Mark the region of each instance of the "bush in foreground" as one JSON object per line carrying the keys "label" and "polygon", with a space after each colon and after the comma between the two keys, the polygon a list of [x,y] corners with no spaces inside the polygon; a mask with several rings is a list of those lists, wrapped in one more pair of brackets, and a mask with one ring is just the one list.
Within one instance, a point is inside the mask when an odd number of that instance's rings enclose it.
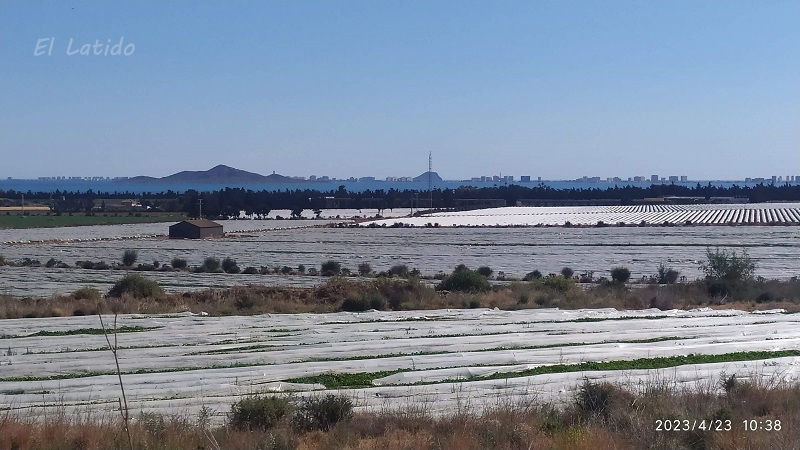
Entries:
{"label": "bush in foreground", "polygon": [[288,398],[273,396],[253,395],[242,399],[233,404],[228,418],[230,426],[236,429],[243,430],[267,430],[273,428],[285,417],[291,412],[292,406]]}
{"label": "bush in foreground", "polygon": [[138,274],[128,274],[115,283],[108,294],[111,297],[121,297],[124,295],[129,295],[137,299],[150,298],[163,295],[164,291],[155,281],[142,276]]}
{"label": "bush in foreground", "polygon": [[299,431],[329,431],[332,427],[338,423],[350,420],[353,416],[353,404],[349,397],[327,394],[329,395],[305,398],[298,407],[292,420],[294,427]]}
{"label": "bush in foreground", "polygon": [[102,296],[101,292],[98,289],[90,287],[83,287],[73,292],[72,297],[78,300],[99,300]]}

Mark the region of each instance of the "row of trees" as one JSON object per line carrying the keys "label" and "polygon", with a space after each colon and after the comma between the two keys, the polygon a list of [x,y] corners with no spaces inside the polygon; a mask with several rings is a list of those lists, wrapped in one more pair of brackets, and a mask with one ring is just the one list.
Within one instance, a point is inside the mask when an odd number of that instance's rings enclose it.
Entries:
{"label": "row of trees", "polygon": [[453,208],[459,199],[502,199],[509,205],[515,205],[518,200],[527,199],[560,200],[593,200],[614,199],[626,204],[638,199],[666,196],[717,197],[746,197],[752,202],[800,200],[800,186],[761,184],[752,187],[742,186],[720,187],[709,184],[690,187],[678,185],[653,185],[649,187],[624,186],[604,189],[592,188],[557,189],[541,184],[534,187],[515,185],[477,188],[469,186],[463,186],[456,189],[436,189],[430,194],[425,191],[409,190],[367,190],[360,192],[347,191],[343,185],[336,190],[324,191],[305,189],[274,191],[256,191],[239,188],[230,188],[208,192],[190,190],[180,193],[172,191],[139,194],[131,193],[98,193],[91,190],[83,192],[32,192],[0,191],[0,197],[17,201],[23,194],[27,200],[48,203],[58,211],[86,211],[96,207],[96,199],[116,199],[139,198],[143,206],[157,210],[183,212],[191,216],[198,216],[201,199],[204,215],[216,217],[228,217],[237,216],[241,210],[252,216],[264,216],[274,209],[285,209],[296,211],[307,209],[317,210],[325,208],[329,198],[347,201],[339,203],[343,207],[388,209],[413,206],[430,207],[431,196],[435,208]]}

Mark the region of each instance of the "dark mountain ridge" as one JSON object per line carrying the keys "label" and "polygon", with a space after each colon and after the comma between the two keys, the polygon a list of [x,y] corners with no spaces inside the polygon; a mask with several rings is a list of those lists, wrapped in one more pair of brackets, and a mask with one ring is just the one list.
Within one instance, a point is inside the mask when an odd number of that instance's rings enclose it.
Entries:
{"label": "dark mountain ridge", "polygon": [[138,182],[142,183],[159,182],[186,183],[212,183],[216,184],[229,183],[292,183],[301,181],[277,174],[263,175],[234,168],[224,165],[217,165],[211,169],[204,171],[183,171],[160,178],[147,176],[139,176],[130,178],[124,181],[131,182]]}

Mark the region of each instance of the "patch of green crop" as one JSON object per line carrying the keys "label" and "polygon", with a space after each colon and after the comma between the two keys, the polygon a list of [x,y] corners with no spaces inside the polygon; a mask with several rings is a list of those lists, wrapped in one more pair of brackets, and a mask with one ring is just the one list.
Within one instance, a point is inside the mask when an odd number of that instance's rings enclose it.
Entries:
{"label": "patch of green crop", "polygon": [[405,370],[394,370],[392,371],[385,371],[362,373],[331,373],[290,379],[285,381],[292,383],[315,384],[323,384],[327,389],[340,388],[351,388],[372,386],[374,380],[380,378],[402,372]]}
{"label": "patch of green crop", "polygon": [[[476,381],[525,377],[546,374],[593,371],[629,370],[644,369],[659,369],[691,364],[702,364],[770,359],[783,357],[800,356],[800,351],[792,350],[782,351],[764,351],[738,352],[712,355],[696,354],[681,356],[646,358],[627,360],[588,362],[573,364],[557,364],[536,367],[525,371],[497,373],[489,376],[472,378],[467,381]],[[285,380],[289,382],[311,384],[316,383],[321,384],[330,389],[337,388],[355,388],[372,386],[374,380],[398,373],[414,371],[401,369],[390,371],[351,373],[331,373]],[[464,382],[464,379],[450,379],[442,381],[414,383],[417,384],[431,384]]]}
{"label": "patch of green crop", "polygon": [[[723,354],[693,354],[667,357],[641,358],[633,360],[600,361],[575,364],[559,364],[542,366],[517,372],[497,373],[489,376],[473,378],[469,381],[500,379],[524,377],[537,375],[573,372],[593,371],[633,370],[669,368],[684,365],[759,360],[795,356],[800,356],[800,351],[792,350],[785,350],[781,351],[764,351],[738,352]],[[443,382],[456,382],[462,380],[446,380]]]}
{"label": "patch of green crop", "polygon": [[[104,333],[103,328],[81,328],[83,329],[48,331],[41,331],[27,335],[1,335],[0,339],[24,338],[33,337],[46,337],[59,336],[82,335],[103,335]],[[122,326],[116,329],[116,333],[142,332],[157,329],[158,327],[123,326]],[[109,334],[114,334],[115,330],[113,329],[108,329],[105,331]]]}

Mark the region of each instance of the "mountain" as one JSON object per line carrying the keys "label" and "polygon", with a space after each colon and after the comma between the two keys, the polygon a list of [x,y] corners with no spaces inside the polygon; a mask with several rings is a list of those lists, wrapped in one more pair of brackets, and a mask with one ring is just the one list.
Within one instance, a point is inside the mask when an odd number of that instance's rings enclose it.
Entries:
{"label": "mountain", "polygon": [[207,171],[183,171],[167,176],[159,178],[146,176],[139,176],[130,178],[124,181],[131,182],[149,183],[154,182],[189,183],[229,184],[234,183],[291,183],[300,181],[288,177],[276,174],[267,175],[267,176],[234,168],[224,165],[219,165]]}
{"label": "mountain", "polygon": [[418,182],[427,182],[429,179],[429,175],[430,173],[430,178],[432,182],[440,182],[444,180],[439,176],[437,172],[427,172],[426,170],[426,172],[414,178],[413,177],[413,181]]}

